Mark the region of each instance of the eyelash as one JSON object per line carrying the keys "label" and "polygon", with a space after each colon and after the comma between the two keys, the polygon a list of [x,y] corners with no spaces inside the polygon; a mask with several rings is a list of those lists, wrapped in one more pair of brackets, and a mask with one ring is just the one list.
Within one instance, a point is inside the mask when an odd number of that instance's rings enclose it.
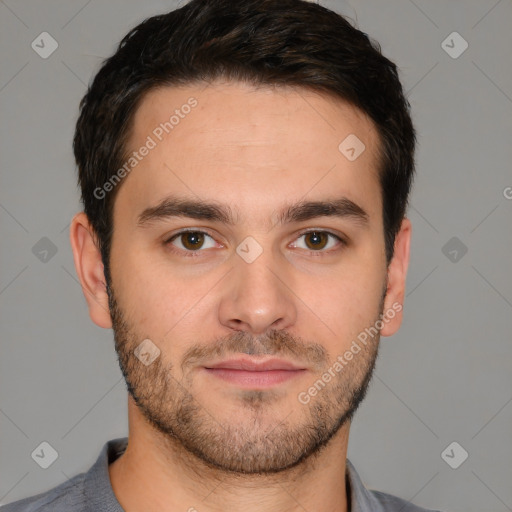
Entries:
{"label": "eyelash", "polygon": [[[199,257],[199,253],[204,252],[199,249],[195,251],[179,249],[174,247],[171,242],[178,238],[185,233],[197,233],[206,235],[213,239],[214,237],[207,232],[196,229],[184,229],[174,234],[163,242],[165,246],[170,246],[172,252],[187,257]],[[310,233],[321,233],[333,237],[343,247],[348,245],[345,239],[336,234],[326,230],[314,229],[308,229],[298,234],[297,239]],[[317,251],[311,250],[307,251],[316,257],[331,253],[334,250],[332,248],[326,251],[322,250]]]}

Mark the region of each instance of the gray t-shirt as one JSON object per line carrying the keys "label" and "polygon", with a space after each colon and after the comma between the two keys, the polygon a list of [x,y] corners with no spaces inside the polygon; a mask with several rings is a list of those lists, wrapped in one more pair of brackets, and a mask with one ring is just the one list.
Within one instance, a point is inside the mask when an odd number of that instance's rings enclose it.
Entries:
{"label": "gray t-shirt", "polygon": [[[82,473],[46,492],[5,505],[0,508],[2,512],[124,512],[113,491],[109,478],[108,465],[117,459],[125,450],[128,442],[128,438],[120,438],[109,441],[105,444],[96,462],[86,473]],[[381,492],[366,489],[352,464],[347,458],[346,467],[346,482],[349,507],[349,512],[434,512],[414,505],[400,498]]]}

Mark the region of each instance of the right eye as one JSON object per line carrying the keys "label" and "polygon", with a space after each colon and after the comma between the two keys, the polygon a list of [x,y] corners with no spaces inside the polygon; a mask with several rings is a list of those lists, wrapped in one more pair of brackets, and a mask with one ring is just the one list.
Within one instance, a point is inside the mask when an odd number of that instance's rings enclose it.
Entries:
{"label": "right eye", "polygon": [[[187,230],[183,230],[175,234],[163,243],[166,245],[171,245],[178,248],[181,251],[190,252],[188,253],[198,252],[202,249],[207,249],[215,247],[215,241],[209,234],[203,231],[189,229]],[[210,239],[209,246],[207,239]]]}

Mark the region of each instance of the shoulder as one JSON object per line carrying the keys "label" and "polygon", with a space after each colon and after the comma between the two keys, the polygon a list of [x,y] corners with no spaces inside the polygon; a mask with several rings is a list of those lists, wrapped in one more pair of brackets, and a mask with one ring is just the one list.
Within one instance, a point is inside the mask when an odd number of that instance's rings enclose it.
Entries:
{"label": "shoulder", "polygon": [[110,483],[108,466],[126,449],[128,438],[118,438],[105,443],[96,461],[88,471],[81,473],[53,488],[47,491],[0,507],[0,512],[97,512],[102,511],[119,512],[123,510],[115,496]]}
{"label": "shoulder", "polygon": [[346,484],[350,505],[350,509],[354,512],[440,512],[418,506],[402,498],[383,492],[366,488],[364,484],[352,463],[347,458],[346,463]]}
{"label": "shoulder", "polygon": [[381,507],[377,510],[381,510],[387,512],[441,512],[430,509],[426,509],[410,502],[404,499],[381,491],[369,490],[369,493],[375,501]]}
{"label": "shoulder", "polygon": [[58,512],[81,511],[85,510],[85,504],[84,481],[85,474],[82,473],[69,480],[45,492],[13,502],[0,507],[0,512]]}

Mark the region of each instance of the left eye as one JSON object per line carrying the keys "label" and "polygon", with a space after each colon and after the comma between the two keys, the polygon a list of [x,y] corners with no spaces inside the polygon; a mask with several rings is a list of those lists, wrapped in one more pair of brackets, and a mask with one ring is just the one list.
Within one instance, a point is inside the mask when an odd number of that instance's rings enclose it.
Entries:
{"label": "left eye", "polygon": [[[338,236],[332,233],[325,231],[316,230],[312,230],[301,234],[298,238],[298,240],[304,237],[305,247],[299,247],[307,250],[314,251],[320,251],[326,249],[330,249],[336,245],[336,242],[343,243],[343,240]],[[292,246],[297,247],[297,243]]]}

